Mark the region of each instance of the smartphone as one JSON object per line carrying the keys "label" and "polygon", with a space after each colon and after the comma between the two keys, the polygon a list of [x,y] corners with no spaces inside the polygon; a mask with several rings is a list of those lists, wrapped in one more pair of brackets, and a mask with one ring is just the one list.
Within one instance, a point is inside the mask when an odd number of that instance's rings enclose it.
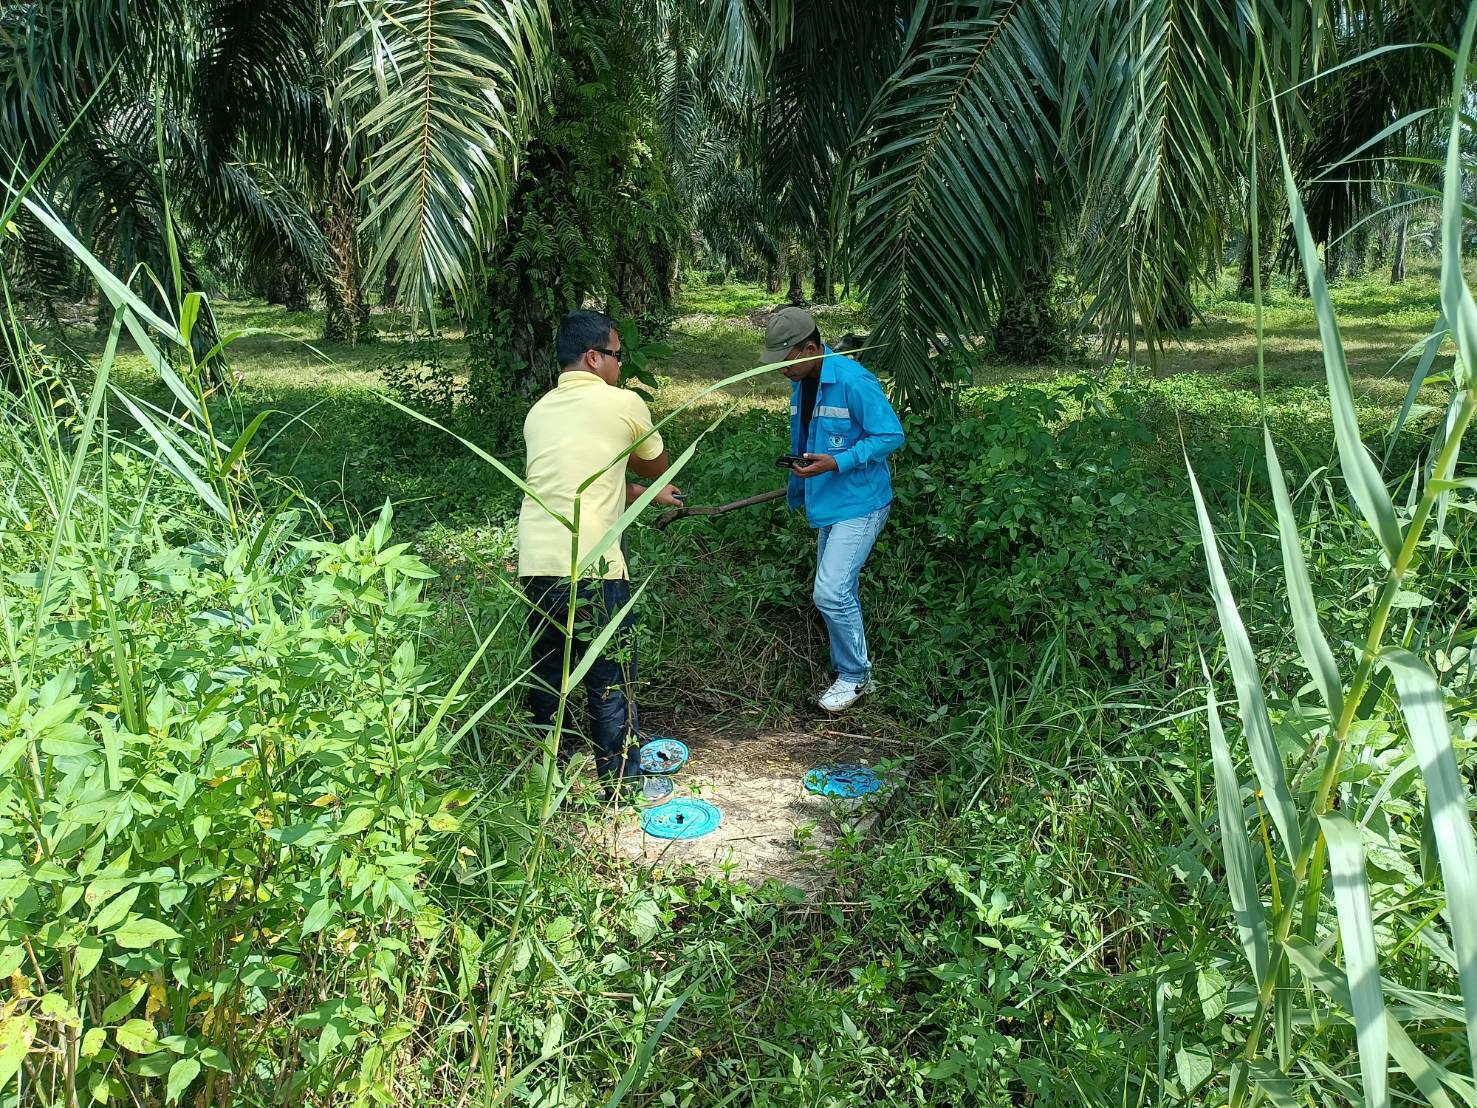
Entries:
{"label": "smartphone", "polygon": [[812,464],[815,459],[809,459],[803,456],[791,455],[784,455],[777,459],[776,465],[780,468],[792,469]]}

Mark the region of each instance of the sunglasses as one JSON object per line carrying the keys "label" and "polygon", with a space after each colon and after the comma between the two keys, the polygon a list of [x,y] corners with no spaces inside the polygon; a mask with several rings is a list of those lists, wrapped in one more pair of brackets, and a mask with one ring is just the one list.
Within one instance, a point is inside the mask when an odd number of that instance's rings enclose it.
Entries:
{"label": "sunglasses", "polygon": [[619,364],[623,364],[625,358],[625,354],[624,350],[612,350],[601,347],[592,347],[591,350],[606,356],[613,357]]}

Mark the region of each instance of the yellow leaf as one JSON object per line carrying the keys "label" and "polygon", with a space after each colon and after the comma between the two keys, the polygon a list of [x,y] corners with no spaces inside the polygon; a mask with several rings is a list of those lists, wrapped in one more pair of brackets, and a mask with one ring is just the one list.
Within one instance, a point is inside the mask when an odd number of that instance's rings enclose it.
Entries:
{"label": "yellow leaf", "polygon": [[337,802],[338,798],[336,794],[328,793],[321,796],[312,802],[312,806],[321,808],[326,807]]}
{"label": "yellow leaf", "polygon": [[151,1019],[158,1012],[167,1011],[167,991],[160,973],[149,985],[146,1004],[145,1019]]}
{"label": "yellow leaf", "polygon": [[29,979],[18,970],[11,973],[10,984],[13,995],[18,999],[30,998],[35,995],[29,988]]}

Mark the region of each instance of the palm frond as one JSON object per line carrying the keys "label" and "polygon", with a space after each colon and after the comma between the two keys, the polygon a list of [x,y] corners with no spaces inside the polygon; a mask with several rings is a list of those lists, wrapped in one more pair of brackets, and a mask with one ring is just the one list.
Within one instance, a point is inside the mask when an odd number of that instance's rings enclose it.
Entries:
{"label": "palm frond", "polygon": [[394,257],[406,296],[428,304],[437,290],[465,291],[470,285],[473,259],[501,222],[546,75],[552,29],[546,0],[343,0],[331,12],[329,28],[335,109],[345,118],[363,155],[358,183],[367,211],[363,228],[372,246],[367,278],[371,282]]}
{"label": "palm frond", "polygon": [[[1399,164],[1403,156],[1438,139],[1439,122],[1435,113],[1423,114],[1402,127],[1394,125],[1441,101],[1450,83],[1450,56],[1427,43],[1454,50],[1460,39],[1465,5],[1459,2],[1433,3],[1429,0],[1402,0],[1369,12],[1363,19],[1351,22],[1338,44],[1337,63],[1389,44],[1409,44],[1409,48],[1390,51],[1336,72],[1313,86],[1308,101],[1308,135],[1301,144],[1296,171],[1314,239],[1322,245],[1336,239],[1378,205],[1383,181],[1404,175],[1408,168]],[[1296,253],[1289,231],[1287,254]]]}
{"label": "palm frond", "polygon": [[199,42],[193,67],[192,105],[201,134],[213,156],[230,160],[245,155],[310,177],[320,177],[331,159],[325,155],[334,140],[322,70],[323,14],[318,0],[206,0],[199,21]]}
{"label": "palm frond", "polygon": [[1253,29],[1242,23],[1245,13],[1237,6],[1201,5],[1174,0],[1105,0],[1095,52],[1101,62],[1066,153],[1080,158],[1078,176],[1083,188],[1077,238],[1079,286],[1093,291],[1084,322],[1099,328],[1109,352],[1125,341],[1132,357],[1141,341],[1153,350],[1164,327],[1193,303],[1194,286],[1204,278],[1205,260],[1217,256],[1222,234],[1221,220],[1244,155],[1245,117],[1252,73]]}
{"label": "palm frond", "polygon": [[860,167],[853,247],[857,278],[868,288],[876,342],[883,346],[902,400],[925,400],[934,393],[930,349],[941,337],[948,346],[963,346],[988,323],[991,305],[1011,286],[1019,258],[1035,256],[1037,184],[1053,161],[1058,143],[1054,107],[1057,97],[1061,8],[1054,0],[1032,3],[1002,1],[976,4],[976,15],[934,26],[914,45],[910,58],[879,97]]}

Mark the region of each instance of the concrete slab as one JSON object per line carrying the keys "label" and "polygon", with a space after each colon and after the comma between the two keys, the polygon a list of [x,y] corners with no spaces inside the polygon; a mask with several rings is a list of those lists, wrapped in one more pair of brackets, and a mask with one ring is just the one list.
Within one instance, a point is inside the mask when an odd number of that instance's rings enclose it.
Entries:
{"label": "concrete slab", "polygon": [[801,782],[806,771],[819,764],[849,762],[878,769],[885,758],[894,766],[900,760],[881,743],[859,736],[832,734],[768,733],[739,737],[665,731],[689,744],[690,761],[675,779],[674,797],[697,797],[718,805],[723,819],[716,831],[695,840],[664,840],[645,835],[636,814],[624,815],[611,830],[615,854],[639,864],[689,869],[700,874],[720,874],[757,886],[771,880],[791,889],[791,894],[809,901],[819,900],[830,879],[822,855],[848,827],[865,835],[907,774],[906,764],[882,770],[883,789],[869,797],[847,800],[821,797],[806,792]]}

